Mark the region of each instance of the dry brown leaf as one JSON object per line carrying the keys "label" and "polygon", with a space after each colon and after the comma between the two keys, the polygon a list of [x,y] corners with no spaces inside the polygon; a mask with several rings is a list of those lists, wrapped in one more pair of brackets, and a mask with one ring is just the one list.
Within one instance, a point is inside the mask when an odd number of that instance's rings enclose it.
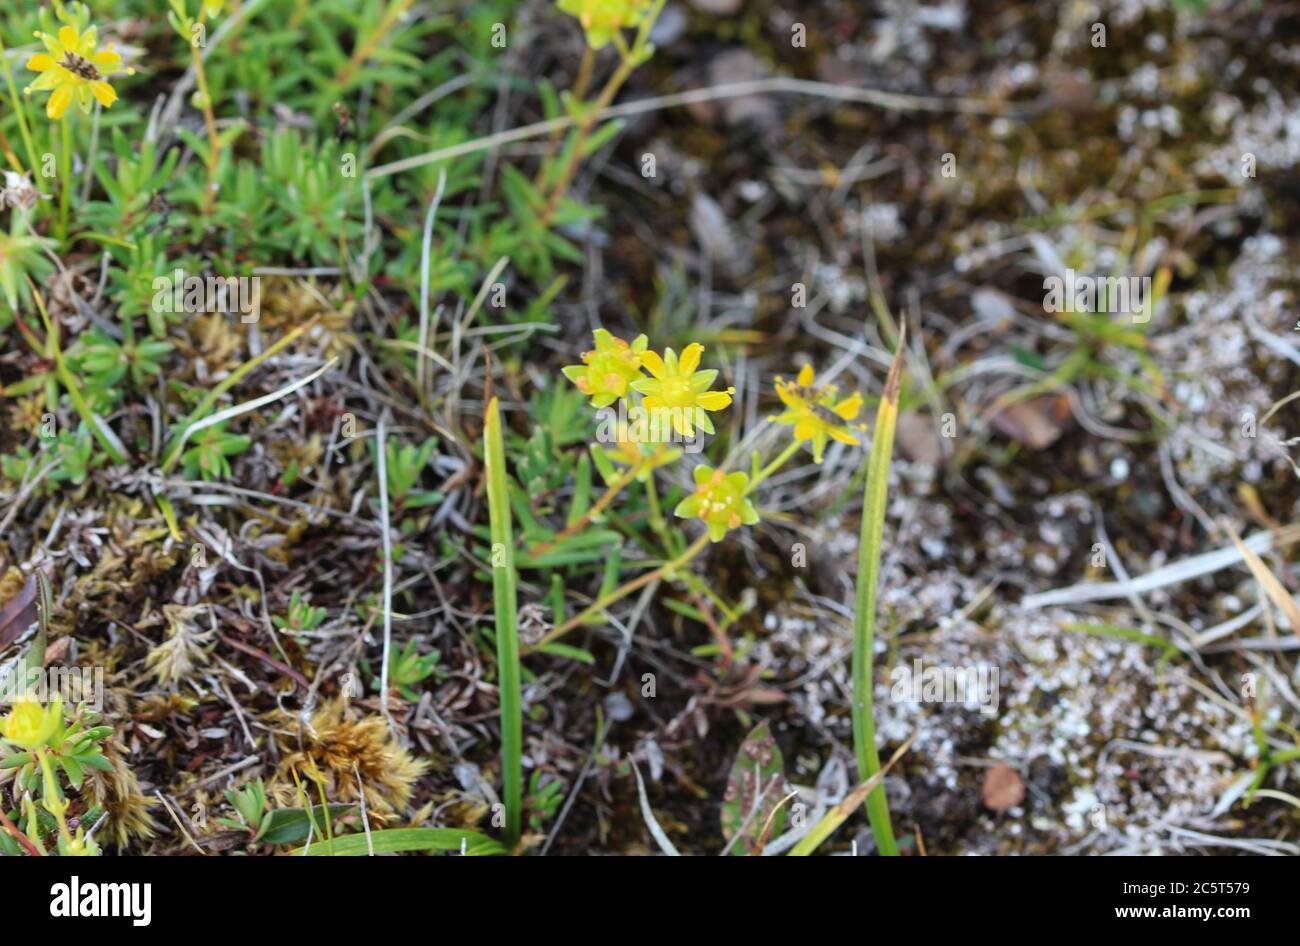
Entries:
{"label": "dry brown leaf", "polygon": [[939,433],[933,419],[913,411],[906,411],[899,415],[896,424],[895,440],[898,451],[910,461],[935,466],[943,462],[943,450]]}
{"label": "dry brown leaf", "polygon": [[0,647],[5,647],[20,637],[38,620],[39,614],[38,600],[39,598],[37,581],[34,573],[29,576],[17,594],[0,608]]}
{"label": "dry brown leaf", "polygon": [[995,429],[1019,443],[1034,450],[1044,449],[1056,441],[1062,434],[1070,417],[1068,400],[1060,395],[1049,395],[1016,402],[994,416],[992,423]]}
{"label": "dry brown leaf", "polygon": [[1235,530],[1225,521],[1222,526],[1229,535],[1255,578],[1275,605],[1283,612],[1294,634],[1300,635],[1300,607],[1259,556],[1242,542]]}

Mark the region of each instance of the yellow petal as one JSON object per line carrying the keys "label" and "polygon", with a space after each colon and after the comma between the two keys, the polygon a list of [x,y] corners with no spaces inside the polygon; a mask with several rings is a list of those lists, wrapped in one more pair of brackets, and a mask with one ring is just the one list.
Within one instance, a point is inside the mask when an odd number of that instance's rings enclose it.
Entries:
{"label": "yellow petal", "polygon": [[109,83],[101,81],[91,83],[91,91],[97,101],[105,108],[111,107],[117,99],[117,93]]}
{"label": "yellow petal", "polygon": [[794,435],[796,439],[801,441],[812,440],[816,434],[817,430],[817,426],[814,422],[808,421],[802,421],[794,426]]}
{"label": "yellow petal", "polygon": [[47,53],[39,53],[31,57],[26,64],[26,68],[33,71],[42,72],[52,69],[57,65],[53,57]]}
{"label": "yellow petal", "polygon": [[659,354],[653,351],[648,350],[641,355],[642,364],[651,375],[653,377],[662,380],[668,375],[663,360]]}
{"label": "yellow petal", "polygon": [[732,399],[730,394],[723,392],[706,392],[697,396],[696,401],[699,406],[707,410],[714,411],[722,410],[730,405]]}
{"label": "yellow petal", "polygon": [[58,40],[65,51],[76,53],[79,43],[79,37],[77,32],[73,27],[65,25],[58,30]]}
{"label": "yellow petal", "polygon": [[73,101],[73,91],[67,84],[58,87],[51,95],[47,105],[47,117],[52,120],[58,120],[62,118]]}
{"label": "yellow petal", "polygon": [[792,392],[791,387],[782,382],[778,382],[776,386],[776,392],[781,401],[788,407],[793,408],[797,408],[802,400]]}
{"label": "yellow petal", "polygon": [[859,412],[863,403],[862,398],[859,394],[855,394],[834,407],[834,413],[844,419],[849,420],[855,419]]}
{"label": "yellow petal", "polygon": [[813,385],[815,380],[815,375],[814,370],[811,364],[805,364],[800,371],[797,380],[798,385],[804,387],[809,387]]}
{"label": "yellow petal", "polygon": [[110,47],[95,54],[92,58],[93,64],[102,72],[112,72],[121,64],[122,58],[120,54]]}
{"label": "yellow petal", "polygon": [[698,368],[704,348],[701,343],[691,343],[682,352],[679,359],[679,374],[690,375]]}

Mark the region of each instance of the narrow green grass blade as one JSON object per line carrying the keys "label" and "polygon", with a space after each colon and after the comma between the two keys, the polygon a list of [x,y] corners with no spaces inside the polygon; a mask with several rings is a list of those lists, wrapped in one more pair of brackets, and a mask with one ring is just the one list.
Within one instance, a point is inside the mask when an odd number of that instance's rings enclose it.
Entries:
{"label": "narrow green grass blade", "polygon": [[503,788],[503,797],[506,809],[505,844],[512,850],[520,838],[522,822],[522,730],[521,681],[517,624],[517,580],[503,439],[498,400],[493,398],[487,408],[484,433],[484,445],[492,550],[492,566],[498,669]]}
{"label": "narrow green grass blade", "polygon": [[[372,843],[375,854],[411,851],[447,851],[460,852],[464,841],[464,853],[468,856],[480,856],[506,854],[506,849],[498,842],[477,832],[448,828],[400,828],[370,832],[369,845],[365,833],[348,835],[314,843],[305,853],[309,856],[367,856]],[[292,851],[290,855],[302,855],[305,851],[300,847]]]}
{"label": "narrow green grass blade", "polygon": [[806,856],[810,855],[836,830],[841,826],[871,792],[879,787],[885,775],[894,764],[911,745],[912,737],[897,750],[883,768],[866,780],[823,816],[813,828],[796,843],[786,856]]}
{"label": "narrow green grass blade", "polygon": [[[854,740],[860,778],[865,784],[881,771],[874,729],[873,708],[873,653],[878,581],[882,549],[884,519],[887,501],[888,476],[898,410],[905,337],[904,325],[879,405],[869,458],[864,493],[859,550],[852,664],[853,692],[852,716]],[[894,856],[898,854],[883,787],[878,780],[867,796],[866,807],[878,849],[882,855]]]}
{"label": "narrow green grass blade", "polygon": [[1180,656],[1182,652],[1171,641],[1154,636],[1133,628],[1101,623],[1075,622],[1061,625],[1064,631],[1103,636],[1127,641],[1140,643],[1157,648],[1163,652],[1165,659]]}

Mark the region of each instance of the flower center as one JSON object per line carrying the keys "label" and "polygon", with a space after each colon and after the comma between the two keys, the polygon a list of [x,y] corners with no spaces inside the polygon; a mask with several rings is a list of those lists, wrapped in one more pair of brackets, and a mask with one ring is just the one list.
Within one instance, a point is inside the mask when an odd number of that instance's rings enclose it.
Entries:
{"label": "flower center", "polygon": [[676,377],[665,380],[662,385],[661,394],[666,405],[672,407],[686,407],[692,405],[694,400],[692,387],[688,378]]}
{"label": "flower center", "polygon": [[98,81],[102,79],[101,74],[91,61],[70,51],[65,53],[63,60],[59,63],[62,67],[77,76],[87,81]]}

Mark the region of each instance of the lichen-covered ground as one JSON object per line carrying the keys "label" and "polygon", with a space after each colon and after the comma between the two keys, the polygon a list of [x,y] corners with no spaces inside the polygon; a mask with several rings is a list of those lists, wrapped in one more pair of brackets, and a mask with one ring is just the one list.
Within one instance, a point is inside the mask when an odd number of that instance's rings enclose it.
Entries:
{"label": "lichen-covered ground", "polygon": [[[619,103],[779,76],[827,84],[671,102],[634,112],[577,170],[571,193],[603,214],[558,228],[577,251],[547,267],[509,267],[510,312],[472,304],[497,255],[487,231],[511,168],[533,174],[547,139],[510,143],[448,167],[452,190],[435,228],[432,358],[417,367],[421,225],[439,182],[433,166],[376,179],[371,208],[351,193],[342,214],[384,262],[328,266],[332,243],[240,243],[238,216],[205,228],[175,193],[170,249],[262,268],[262,318],[252,329],[220,314],[170,324],[163,375],[112,404],[111,420],[134,459],[96,466],[83,481],[31,486],[31,469],[11,465],[0,480],[0,605],[20,599],[36,567],[50,574],[56,598],[49,662],[105,668],[112,771],[91,773],[85,795],[108,812],[100,836],[110,851],[178,855],[249,848],[223,791],[263,777],[275,805],[299,804],[294,773],[317,772],[331,803],[364,802],[370,825],[476,827],[492,835],[501,786],[498,686],[481,443],[487,397],[503,399],[511,464],[533,514],[563,516],[574,482],[547,479],[581,443],[536,443],[535,430],[571,430],[572,394],[559,370],[588,349],[593,327],[678,348],[697,340],[736,398],[707,454],[711,463],[784,447],[772,381],[807,364],[875,405],[892,353],[883,327],[908,322],[907,356],[881,566],[875,712],[882,758],[912,739],[885,785],[905,854],[1300,853],[1296,761],[1273,766],[1248,807],[1243,800],[1262,753],[1293,751],[1300,736],[1296,633],[1278,597],[1300,590],[1292,562],[1297,503],[1300,365],[1300,8],[1293,4],[1114,2],[672,0],[655,27],[656,52],[619,93]],[[638,797],[636,763],[656,825],[682,854],[722,852],[720,810],[733,760],[748,730],[767,720],[810,820],[854,788],[850,655],[865,445],[831,444],[820,466],[804,451],[764,486],[761,525],[730,532],[691,565],[716,599],[667,581],[565,639],[595,660],[524,656],[525,850],[558,854],[658,852]],[[364,71],[339,87],[359,128],[383,137],[370,166],[541,120],[540,83],[571,87],[584,34],[549,2],[492,6],[403,4],[401,51],[432,71],[413,88]],[[214,479],[159,468],[169,418],[244,362],[315,316],[309,331],[241,380],[222,405],[270,394],[339,357],[310,385],[231,422],[250,441]],[[280,105],[233,65],[220,78],[223,122],[250,121],[235,147],[254,161],[268,136],[290,130],[330,157],[352,146],[326,102],[286,88]],[[412,450],[428,442],[409,501],[390,509],[393,649],[426,656],[432,672],[380,701],[385,563],[373,435],[379,423]],[[100,279],[120,264],[87,242],[70,248],[46,295],[68,346],[122,302]],[[1137,319],[1045,311],[1044,279],[1066,271],[1147,278],[1161,298]],[[997,704],[898,699],[895,667],[993,669]],[[0,455],[37,450],[44,403],[31,390],[1,401]],[[551,572],[524,569],[519,593],[525,642],[557,624]],[[184,73],[180,61],[122,88],[139,123]],[[7,389],[50,366],[9,327],[0,372]],[[571,615],[598,595],[600,567],[559,570]],[[487,34],[498,14],[514,38],[504,51],[430,26],[442,16]],[[146,52],[161,44],[147,17],[127,3],[116,33]],[[855,815],[822,852],[874,851],[865,816]],[[891,104],[843,101],[829,87],[847,85],[906,95]],[[664,494],[689,485],[692,458],[656,474]],[[317,23],[354,49],[354,29],[337,10]],[[189,139],[160,135],[201,181]],[[444,80],[454,85],[416,115],[401,110]],[[1245,538],[1277,585],[1248,568],[1235,536]],[[174,502],[183,538],[176,540],[154,499]],[[186,106],[178,124],[202,135],[202,116]],[[315,623],[291,617],[304,601],[324,612]],[[628,541],[626,568],[653,555]],[[245,29],[272,29],[259,10]]]}

